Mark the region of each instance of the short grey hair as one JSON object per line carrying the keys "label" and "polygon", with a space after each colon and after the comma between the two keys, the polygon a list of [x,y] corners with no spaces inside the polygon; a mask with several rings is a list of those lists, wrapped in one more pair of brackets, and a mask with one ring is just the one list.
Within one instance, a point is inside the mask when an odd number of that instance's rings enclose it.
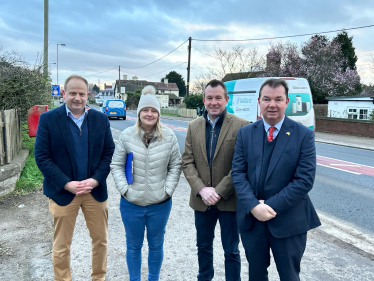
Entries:
{"label": "short grey hair", "polygon": [[73,79],[79,79],[83,81],[84,81],[85,85],[86,83],[87,89],[88,91],[88,82],[84,77],[77,75],[71,75],[65,80],[64,87],[64,91],[68,90],[67,89],[68,82]]}

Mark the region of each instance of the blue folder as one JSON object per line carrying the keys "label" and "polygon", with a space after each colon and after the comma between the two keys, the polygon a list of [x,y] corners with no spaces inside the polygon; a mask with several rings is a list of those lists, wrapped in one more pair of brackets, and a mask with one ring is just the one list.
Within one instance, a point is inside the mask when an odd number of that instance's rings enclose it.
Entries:
{"label": "blue folder", "polygon": [[133,153],[131,152],[127,154],[125,169],[126,178],[129,185],[133,183]]}

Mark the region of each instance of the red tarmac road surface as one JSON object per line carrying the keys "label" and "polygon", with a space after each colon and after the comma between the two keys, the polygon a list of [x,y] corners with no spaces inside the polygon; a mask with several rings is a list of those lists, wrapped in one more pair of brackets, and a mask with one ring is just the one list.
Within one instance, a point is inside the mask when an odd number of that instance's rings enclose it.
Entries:
{"label": "red tarmac road surface", "polygon": [[327,157],[317,155],[317,164],[321,166],[327,167],[343,171],[351,173],[358,175],[362,174],[372,176],[374,176],[374,167],[359,164],[341,160],[339,160]]}
{"label": "red tarmac road surface", "polygon": [[[341,160],[331,158],[317,155],[317,163],[318,165],[343,171],[351,173],[358,175],[364,174],[365,175],[374,176],[374,167],[359,164]],[[187,128],[179,127],[171,125],[163,124],[173,130],[187,132]],[[136,121],[137,120],[136,118],[128,117],[128,119]]]}

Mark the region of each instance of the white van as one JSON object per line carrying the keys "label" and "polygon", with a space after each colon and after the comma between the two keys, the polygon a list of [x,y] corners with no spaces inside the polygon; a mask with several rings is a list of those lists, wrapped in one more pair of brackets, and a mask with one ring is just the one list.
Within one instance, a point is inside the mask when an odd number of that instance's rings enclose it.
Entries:
{"label": "white van", "polygon": [[234,114],[251,122],[254,122],[262,118],[258,104],[259,91],[262,83],[271,78],[281,79],[287,82],[289,89],[288,95],[289,99],[289,103],[285,112],[288,118],[303,124],[311,129],[314,129],[315,123],[315,118],[313,106],[313,102],[311,91],[308,82],[305,78],[281,77],[262,77],[260,78],[251,78],[229,81],[225,82],[228,92],[229,100],[226,106],[228,112]]}

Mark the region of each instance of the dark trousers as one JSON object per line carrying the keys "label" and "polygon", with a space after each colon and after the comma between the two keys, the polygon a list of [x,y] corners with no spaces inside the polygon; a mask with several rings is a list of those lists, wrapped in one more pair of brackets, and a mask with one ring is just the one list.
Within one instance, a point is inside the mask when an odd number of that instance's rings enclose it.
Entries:
{"label": "dark trousers", "polygon": [[242,241],[246,254],[249,265],[249,281],[268,281],[268,273],[267,269],[270,264],[270,248],[271,248],[276,265],[281,281],[299,281],[300,265],[303,254],[306,246],[307,234],[305,233],[285,238],[277,238],[272,235],[268,227],[267,222],[261,222],[255,219],[254,218],[251,228],[248,230],[241,230],[240,232]]}
{"label": "dark trousers", "polygon": [[240,255],[238,247],[239,241],[239,235],[236,220],[236,212],[221,211],[215,206],[211,206],[206,212],[195,211],[195,225],[197,232],[198,261],[199,265],[199,273],[197,277],[199,281],[210,281],[214,278],[213,257],[213,244],[215,227],[218,219],[220,224],[222,245],[224,250],[225,260],[225,275],[227,281],[240,281],[240,272],[241,266]]}

